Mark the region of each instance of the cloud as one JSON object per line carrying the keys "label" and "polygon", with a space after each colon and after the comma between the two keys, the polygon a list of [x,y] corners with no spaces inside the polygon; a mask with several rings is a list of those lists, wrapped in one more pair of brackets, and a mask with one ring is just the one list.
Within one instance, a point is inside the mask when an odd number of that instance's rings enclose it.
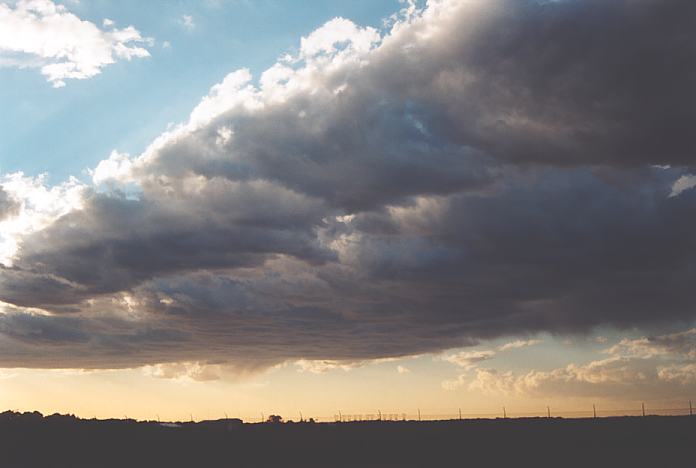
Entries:
{"label": "cloud", "polygon": [[496,352],[487,350],[488,351],[462,351],[458,353],[442,357],[442,360],[449,362],[458,366],[466,368],[467,370],[475,367],[482,362],[491,359],[495,356]]}
{"label": "cloud", "polygon": [[5,215],[4,219],[0,219],[0,265],[11,266],[12,260],[18,254],[21,238],[46,228],[63,215],[74,210],[79,210],[83,205],[82,194],[86,187],[74,178],[56,186],[48,187],[46,183],[47,176],[29,177],[21,173],[14,173],[0,177],[0,183]]}
{"label": "cloud", "polygon": [[9,66],[23,68],[39,68],[41,72],[54,87],[63,87],[68,79],[88,79],[100,73],[105,66],[112,64],[119,59],[128,60],[150,56],[145,46],[152,42],[131,26],[121,29],[113,28],[112,20],[104,19],[103,26],[111,29],[103,30],[91,22],[82,20],[68,10],[64,5],[56,4],[50,0],[20,0],[15,3],[0,4],[0,66]]}
{"label": "cloud", "polygon": [[346,44],[350,44],[351,53],[355,52],[359,53],[367,53],[372,49],[374,45],[379,43],[381,38],[379,33],[376,29],[368,27],[362,28],[356,25],[352,21],[342,18],[334,18],[326,23],[306,37],[302,38],[300,46],[300,53],[297,59],[315,59],[322,54],[334,55],[334,60],[337,55],[340,56],[340,52]]}
{"label": "cloud", "polygon": [[347,362],[332,360],[303,360],[305,359],[294,362],[300,372],[309,372],[315,374],[322,374],[330,371],[337,370],[349,371],[358,367],[361,367],[366,363],[362,362]]}
{"label": "cloud", "polygon": [[132,181],[132,163],[128,154],[121,154],[113,150],[108,159],[100,161],[94,170],[90,171],[93,183],[96,185],[107,183],[116,184],[127,184]]}
{"label": "cloud", "polygon": [[684,386],[696,384],[696,363],[689,363],[691,364],[675,365],[660,368],[658,371],[658,377],[665,382],[676,382]]}
{"label": "cloud", "polygon": [[690,174],[686,175],[683,175],[678,179],[674,182],[670,196],[677,196],[683,192],[692,188],[696,187],[696,176]]}
{"label": "cloud", "polygon": [[[315,240],[313,230],[322,223],[320,202],[261,181],[235,182],[220,180],[218,184],[198,184],[193,180],[189,191],[170,197],[165,206],[156,201],[146,202],[114,194],[106,195],[93,192],[85,195],[83,209],[65,214],[48,227],[24,239],[21,259],[15,262],[13,270],[4,270],[0,290],[4,301],[27,307],[47,307],[62,301],[78,303],[94,295],[126,291],[158,276],[188,271],[194,263],[197,269],[236,269],[257,267],[276,255],[289,255],[317,265],[332,259],[334,254]],[[53,291],[49,294],[33,294],[16,283],[32,288],[30,278],[35,278],[36,284],[63,282],[62,292]]]}
{"label": "cloud", "polygon": [[501,352],[507,351],[513,349],[517,349],[525,347],[533,346],[541,343],[542,341],[538,339],[532,339],[528,340],[517,340],[501,345],[497,350]]}
{"label": "cloud", "polygon": [[406,374],[411,373],[411,370],[409,368],[399,365],[397,367],[397,373],[402,374]]}
{"label": "cloud", "polygon": [[[395,361],[395,358],[379,358],[377,359],[351,360],[336,360],[314,359],[315,360],[302,359],[295,361],[294,364],[298,369],[299,372],[309,372],[315,374],[322,374],[330,371],[341,370],[346,372],[369,365]],[[401,373],[411,372],[403,366],[397,366],[397,371]]]}
{"label": "cloud", "polygon": [[684,331],[670,334],[647,337],[643,337],[635,339],[623,339],[618,344],[613,346],[604,352],[614,355],[620,355],[647,359],[662,356],[679,356],[686,359],[696,360],[696,328],[692,328]]}
{"label": "cloud", "polygon": [[195,24],[194,19],[191,15],[182,15],[179,20],[180,25],[189,31],[193,30],[195,28]]}
{"label": "cloud", "polygon": [[0,186],[0,222],[7,218],[16,214],[19,210],[19,203],[13,198]]}
{"label": "cloud", "polygon": [[[302,39],[296,53],[283,57],[256,80],[248,69],[232,71],[203,98],[186,121],[162,134],[140,155],[113,154],[94,169],[92,182],[48,186],[46,181],[12,174],[2,185],[22,209],[4,222],[0,298],[17,314],[41,314],[41,322],[27,320],[24,334],[4,333],[0,342],[0,365],[122,367],[129,363],[148,364],[215,362],[268,365],[304,360],[329,366],[459,348],[497,337],[584,332],[598,325],[644,327],[692,320],[696,192],[687,189],[670,198],[676,180],[693,172],[693,77],[696,66],[692,29],[696,6],[684,0],[545,2],[443,0],[401,13],[385,33],[336,18]],[[70,316],[90,340],[31,342],[50,323]],[[578,380],[584,369],[560,370],[560,380]],[[623,361],[615,360],[592,368],[618,373]],[[463,353],[450,358],[466,368],[478,357]],[[532,342],[514,340],[506,350]]]}
{"label": "cloud", "polygon": [[547,370],[534,369],[522,372],[504,371],[491,368],[476,368],[473,378],[464,373],[455,379],[443,381],[443,389],[452,390],[464,387],[471,391],[479,391],[487,395],[513,395],[543,398],[559,396],[570,397],[629,398],[669,398],[688,397],[696,388],[696,340],[696,330],[690,329],[681,332],[651,337],[621,340],[619,344],[604,351],[608,357],[584,363],[572,363],[563,367]]}
{"label": "cloud", "polygon": [[566,367],[545,371],[533,370],[526,373],[516,374],[511,371],[499,371],[495,369],[476,368],[476,374],[473,380],[469,382],[468,390],[475,390],[487,395],[518,395],[541,398],[558,396],[577,397],[633,398],[667,394],[674,398],[678,394],[656,389],[659,384],[656,369],[650,367],[646,364],[619,357],[612,357],[606,359],[594,361],[582,365],[570,364]]}
{"label": "cloud", "polygon": [[147,375],[159,378],[172,379],[188,378],[195,381],[205,381],[220,380],[219,366],[202,364],[197,362],[191,363],[183,362],[181,363],[158,364],[158,365],[144,367],[143,372]]}
{"label": "cloud", "polygon": [[[442,388],[449,391],[455,390],[466,385],[470,379],[469,371],[475,370],[478,377],[482,375],[480,367],[481,364],[494,358],[500,353],[512,350],[536,345],[543,341],[536,339],[530,339],[528,340],[516,340],[502,345],[493,350],[461,351],[457,353],[441,356],[441,360],[454,364],[464,369],[467,373],[461,374],[454,379],[447,379],[442,382]],[[477,388],[475,384],[471,384],[470,388]],[[491,369],[485,369],[486,372]]]}
{"label": "cloud", "polygon": [[87,341],[91,338],[81,328],[79,321],[71,317],[64,317],[53,319],[41,315],[27,314],[11,314],[4,314],[0,320],[0,332],[5,336],[34,343],[82,343]]}
{"label": "cloud", "polygon": [[449,379],[442,381],[441,386],[444,390],[449,391],[454,391],[466,385],[468,378],[467,374],[461,374],[453,379]]}
{"label": "cloud", "polygon": [[186,380],[198,382],[203,382],[214,381],[223,379],[228,380],[235,380],[252,375],[267,367],[265,366],[241,366],[228,363],[182,362],[171,362],[144,366],[141,371],[146,375],[151,377],[165,379]]}

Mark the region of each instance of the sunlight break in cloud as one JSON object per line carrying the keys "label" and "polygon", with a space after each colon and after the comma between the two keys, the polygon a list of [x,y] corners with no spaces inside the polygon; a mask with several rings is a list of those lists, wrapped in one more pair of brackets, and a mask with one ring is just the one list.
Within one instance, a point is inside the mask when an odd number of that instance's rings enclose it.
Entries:
{"label": "sunlight break in cloud", "polygon": [[[83,202],[83,194],[87,187],[76,179],[72,178],[62,184],[50,186],[46,183],[47,175],[43,174],[37,177],[28,177],[21,173],[14,173],[0,177],[0,266],[12,266],[14,257],[19,251],[20,238],[41,230],[68,212],[81,209]],[[3,198],[12,203],[5,203],[7,207],[3,214],[2,206]]]}
{"label": "sunlight break in cloud", "polygon": [[41,72],[55,88],[65,86],[67,79],[87,79],[99,74],[104,67],[114,63],[118,59],[130,60],[134,58],[148,57],[150,54],[144,46],[152,43],[151,39],[145,38],[132,25],[122,29],[112,28],[113,24],[111,20],[105,19],[103,25],[106,29],[101,29],[91,22],[82,20],[68,11],[66,7],[48,0],[19,0],[15,5],[0,3],[0,66],[10,66],[20,68],[39,68]]}

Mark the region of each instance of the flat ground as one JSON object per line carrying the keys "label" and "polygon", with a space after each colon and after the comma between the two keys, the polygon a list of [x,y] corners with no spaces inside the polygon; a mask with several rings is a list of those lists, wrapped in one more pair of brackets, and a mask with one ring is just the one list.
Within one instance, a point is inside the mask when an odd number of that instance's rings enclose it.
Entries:
{"label": "flat ground", "polygon": [[83,420],[66,416],[42,416],[37,413],[8,413],[0,414],[0,466],[9,468],[36,467],[58,468],[67,467],[266,467],[381,467],[500,466],[533,467],[548,466],[633,467],[637,466],[680,467],[696,467],[696,417],[661,417],[657,416],[585,419],[538,418],[423,422],[402,422],[243,424],[235,419],[182,424],[178,427],[167,427],[155,422],[138,422],[127,420]]}

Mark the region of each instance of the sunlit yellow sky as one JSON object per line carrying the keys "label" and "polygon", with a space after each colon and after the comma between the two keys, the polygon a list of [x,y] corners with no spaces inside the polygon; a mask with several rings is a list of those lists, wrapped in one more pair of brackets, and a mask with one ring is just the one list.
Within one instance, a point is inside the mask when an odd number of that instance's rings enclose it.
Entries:
{"label": "sunlit yellow sky", "polygon": [[684,410],[696,395],[696,169],[695,2],[688,0],[597,1],[593,0],[411,0],[146,1],[0,0],[0,409],[68,413],[84,417],[180,420],[236,417],[255,422],[270,414],[331,420],[337,415],[402,415],[429,418],[544,414],[578,416],[670,409]]}
{"label": "sunlit yellow sky", "polygon": [[[590,416],[593,403],[599,414],[638,414],[642,403],[647,403],[649,410],[680,409],[685,412],[694,387],[660,377],[660,369],[666,369],[674,358],[646,345],[640,336],[629,339],[599,335],[561,338],[544,335],[526,340],[488,342],[479,346],[436,354],[358,363],[321,361],[288,363],[250,374],[237,375],[215,365],[186,364],[114,370],[77,370],[6,369],[1,372],[0,407],[13,410],[69,413],[84,417],[182,421],[236,417],[252,423],[271,414],[281,414],[285,419],[314,418],[321,421],[331,421],[338,415],[398,415],[416,419],[419,410],[422,418],[458,417],[460,409],[464,417],[500,417],[505,406],[507,416],[545,415],[549,406],[553,414],[567,417]],[[498,373],[498,379],[485,379],[477,373],[481,369]]]}

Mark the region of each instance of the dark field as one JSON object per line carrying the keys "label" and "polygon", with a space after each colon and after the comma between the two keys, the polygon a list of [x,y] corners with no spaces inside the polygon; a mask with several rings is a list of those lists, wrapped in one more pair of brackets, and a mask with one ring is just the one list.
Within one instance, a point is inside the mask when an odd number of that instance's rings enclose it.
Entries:
{"label": "dark field", "polygon": [[178,427],[166,427],[156,422],[138,422],[126,420],[83,420],[67,416],[42,416],[37,413],[7,413],[0,414],[0,466],[9,468],[30,467],[272,467],[382,467],[501,466],[533,467],[598,466],[629,467],[635,466],[696,467],[696,417],[631,417],[588,419],[548,419],[544,418],[418,422],[400,422],[243,424],[235,419],[182,424]]}

